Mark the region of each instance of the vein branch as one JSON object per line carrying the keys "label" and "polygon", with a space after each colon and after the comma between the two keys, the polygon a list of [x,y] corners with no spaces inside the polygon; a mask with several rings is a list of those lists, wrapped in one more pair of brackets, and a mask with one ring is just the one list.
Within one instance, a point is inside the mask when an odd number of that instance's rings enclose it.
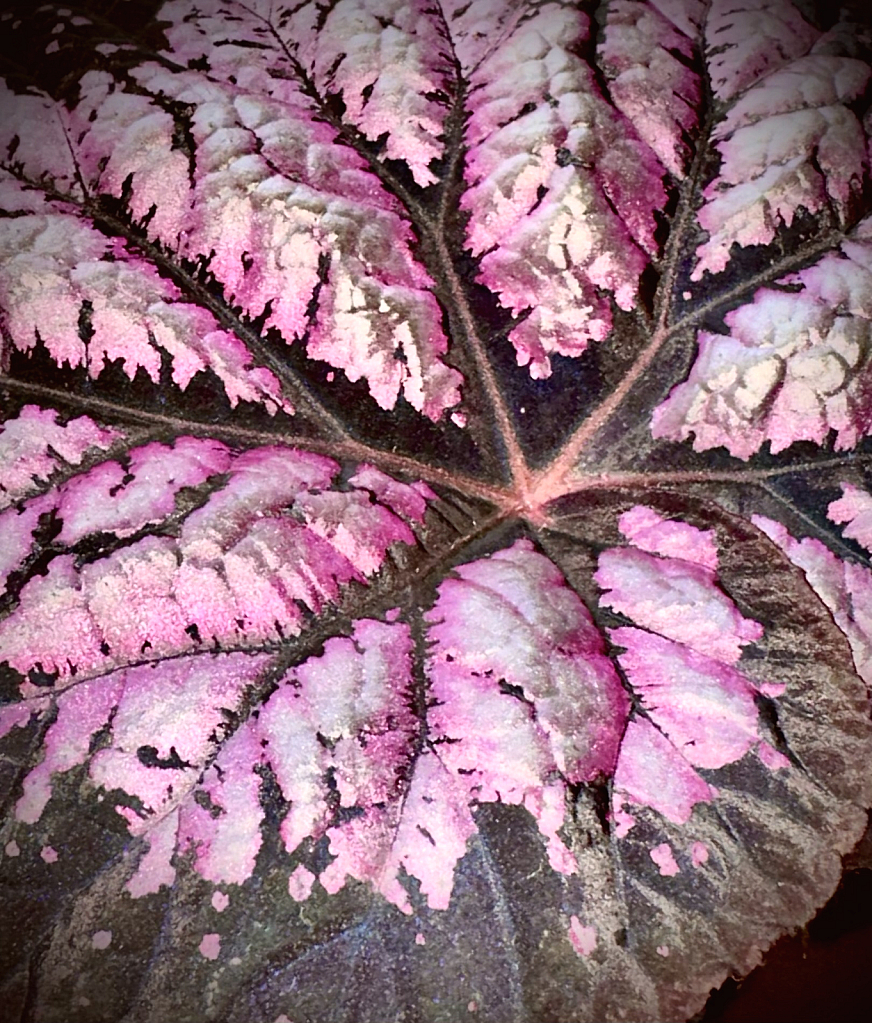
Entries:
{"label": "vein branch", "polygon": [[210,312],[220,326],[237,336],[244,344],[252,358],[271,371],[300,408],[314,420],[322,431],[337,437],[349,437],[348,433],[342,422],[315,397],[294,370],[273,352],[256,331],[222,299],[215,296],[177,261],[158,244],[151,241],[123,220],[107,211],[98,201],[85,196],[84,200],[31,180],[4,162],[0,167],[26,184],[45,193],[48,198],[77,207],[95,226],[124,241],[172,281],[193,302]]}
{"label": "vein branch", "polygon": [[843,231],[833,230],[820,237],[812,247],[800,253],[790,253],[743,283],[718,295],[679,318],[672,325],[668,324],[668,310],[664,304],[650,340],[621,382],[569,438],[559,454],[540,472],[533,485],[533,490],[547,502],[570,488],[569,474],[593,439],[605,426],[651,367],[662,348],[675,337],[689,332],[721,309],[734,307],[760,287],[773,283],[783,276],[818,258],[836,246],[844,238]]}
{"label": "vein branch", "polygon": [[853,454],[819,461],[803,462],[765,469],[711,470],[707,469],[640,472],[611,472],[593,475],[583,475],[566,482],[565,488],[555,495],[552,500],[589,490],[638,489],[672,485],[722,483],[741,485],[758,484],[781,477],[872,462],[872,455],[857,456]]}
{"label": "vein branch", "polygon": [[444,284],[444,293],[461,327],[461,334],[468,352],[471,356],[494,415],[505,452],[512,482],[516,488],[526,491],[529,479],[528,467],[511,417],[501,389],[498,384],[482,338],[467,303],[462,285],[441,232],[433,232],[432,241],[440,276]]}
{"label": "vein branch", "polygon": [[[463,137],[466,90],[459,61],[454,57],[455,96],[446,124],[446,151],[453,154],[441,184],[435,219],[428,212],[426,206],[389,166],[374,153],[372,145],[356,126],[345,122],[327,103],[309,73],[269,21],[261,18],[291,66],[303,94],[317,107],[319,116],[331,125],[341,139],[366,160],[371,170],[404,207],[411,222],[427,240],[420,257],[436,279],[444,283],[440,297],[447,307],[448,320],[459,329],[454,332],[454,341],[463,344],[471,358],[495,418],[513,484],[521,489],[526,489],[529,474],[526,461],[506,402],[498,384],[483,341],[467,302],[463,287],[444,237],[445,221],[450,214],[455,184],[463,169]],[[443,16],[443,27],[447,38],[448,28]]]}
{"label": "vein branch", "polygon": [[162,428],[173,437],[183,434],[223,439],[232,444],[247,446],[251,445],[280,444],[350,461],[373,463],[386,471],[398,473],[463,492],[503,507],[509,502],[510,492],[507,488],[490,485],[480,480],[393,452],[385,451],[352,439],[341,440],[247,428],[229,424],[205,423],[118,404],[102,399],[70,393],[0,375],[0,387],[23,394],[32,394],[35,398],[89,410],[106,421],[126,421],[144,424],[158,429]]}

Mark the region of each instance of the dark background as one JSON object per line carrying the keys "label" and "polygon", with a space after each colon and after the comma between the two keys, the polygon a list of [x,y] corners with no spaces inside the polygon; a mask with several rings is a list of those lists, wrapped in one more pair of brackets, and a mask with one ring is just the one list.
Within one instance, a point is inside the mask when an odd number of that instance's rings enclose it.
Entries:
{"label": "dark background", "polygon": [[835,895],[809,925],[798,933],[781,939],[765,954],[763,963],[743,981],[728,980],[710,999],[704,1013],[694,1018],[697,1023],[866,1023],[872,1016],[872,830],[868,830],[856,851],[846,861],[846,871]]}

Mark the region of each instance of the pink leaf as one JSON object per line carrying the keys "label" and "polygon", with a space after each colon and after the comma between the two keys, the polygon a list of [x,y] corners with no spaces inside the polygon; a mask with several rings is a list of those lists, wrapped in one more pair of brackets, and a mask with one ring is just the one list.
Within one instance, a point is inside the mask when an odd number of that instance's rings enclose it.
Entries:
{"label": "pink leaf", "polygon": [[38,820],[52,793],[51,777],[54,773],[63,772],[85,762],[89,754],[91,737],[104,725],[120,694],[122,688],[120,679],[108,685],[102,680],[75,686],[59,701],[58,716],[46,734],[46,747],[44,759],[26,777],[23,784],[23,794],[16,804],[16,817],[31,824]]}
{"label": "pink leaf", "polygon": [[619,529],[632,545],[650,553],[684,560],[714,571],[719,567],[715,534],[711,531],[702,531],[684,522],[665,519],[653,509],[639,505],[622,514],[618,523]]}
{"label": "pink leaf", "polygon": [[[871,70],[861,61],[838,56],[808,54],[763,77],[735,103],[714,134],[722,160],[719,176],[705,190],[706,203],[699,212],[699,221],[710,237],[697,251],[699,262],[691,277],[699,281],[705,272],[718,273],[728,265],[731,246],[771,243],[780,225],[790,226],[799,211],[816,212],[832,204],[839,213],[847,214],[868,165],[863,129],[849,105],[865,90]],[[779,41],[782,45],[769,47],[760,36],[746,56],[749,71],[761,63],[777,62],[786,47],[801,46],[799,39]]]}
{"label": "pink leaf", "polygon": [[253,770],[260,752],[260,745],[252,729],[243,727],[228,740],[215,763],[207,771],[197,790],[204,793],[214,814],[192,799],[181,806],[179,821],[179,850],[193,849],[198,872],[205,878],[216,883],[241,884],[251,876],[262,841],[260,829],[264,814],[259,801],[260,778]]}
{"label": "pink leaf", "polygon": [[[40,664],[45,672],[93,672],[115,665],[195,650],[203,642],[244,642],[301,630],[301,603],[317,614],[350,580],[362,580],[378,570],[391,543],[414,541],[409,525],[386,507],[372,502],[369,490],[327,491],[337,467],[328,458],[268,447],[231,458],[222,446],[188,439],[178,442],[175,450],[149,446],[133,454],[126,485],[114,463],[107,463],[62,487],[58,510],[66,523],[60,537],[74,543],[89,529],[113,528],[122,535],[171,510],[177,491],[229,469],[230,482],[187,516],[178,538],[148,536],[78,570],[69,556],[55,558],[46,574],[24,585],[16,612],[0,623],[0,636],[8,662],[23,673]],[[391,491],[405,507],[414,493],[413,511],[421,513],[420,494],[397,484]],[[274,578],[263,575],[268,566]]]}
{"label": "pink leaf", "polygon": [[63,543],[73,544],[90,532],[111,531],[120,536],[127,536],[173,513],[178,492],[185,487],[194,487],[229,468],[231,462],[228,450],[214,442],[181,437],[171,450],[157,443],[134,451],[126,468],[115,462],[103,462],[88,473],[77,477],[61,487],[57,511],[64,523],[60,538]]}
{"label": "pink leaf", "polygon": [[[443,751],[444,759],[468,770],[485,798],[519,801],[541,789],[541,779],[555,768],[570,781],[582,781],[611,770],[627,706],[626,698],[604,650],[602,639],[586,609],[553,564],[522,540],[511,548],[458,569],[459,578],[446,580],[431,616],[430,636],[436,643],[432,672],[434,690],[440,701],[433,719],[440,734],[455,738],[474,725],[474,736]],[[466,628],[469,621],[478,622],[474,632]]]}
{"label": "pink leaf", "polygon": [[354,24],[349,24],[349,12],[341,9],[327,16],[318,35],[314,55],[315,66],[320,72],[338,64],[334,79],[345,100],[347,116],[353,119],[360,131],[373,142],[386,135],[382,159],[403,159],[408,165],[418,185],[429,185],[437,180],[428,167],[430,162],[441,157],[443,148],[436,141],[443,132],[447,106],[430,97],[444,87],[444,43],[434,23],[425,17],[426,5],[418,1],[397,8],[395,16],[387,27],[378,15],[378,4],[371,11],[362,6],[351,15]]}
{"label": "pink leaf", "polygon": [[780,67],[807,52],[819,35],[786,0],[765,3],[758,0],[714,0],[707,22],[706,40],[709,47],[712,83],[718,98],[726,102],[761,80],[765,82]]}
{"label": "pink leaf", "polygon": [[681,824],[689,820],[694,804],[701,802],[711,802],[715,795],[713,790],[681,755],[673,744],[645,718],[637,718],[628,723],[621,747],[621,751],[614,777],[617,808],[623,799],[638,805],[649,806],[669,820]]}
{"label": "pink leaf", "polygon": [[689,763],[697,767],[716,768],[740,759],[757,740],[757,709],[754,702],[755,690],[745,677],[717,660],[703,655],[682,645],[638,629],[621,628],[612,631],[612,641],[626,650],[618,658],[651,718],[671,740]]}

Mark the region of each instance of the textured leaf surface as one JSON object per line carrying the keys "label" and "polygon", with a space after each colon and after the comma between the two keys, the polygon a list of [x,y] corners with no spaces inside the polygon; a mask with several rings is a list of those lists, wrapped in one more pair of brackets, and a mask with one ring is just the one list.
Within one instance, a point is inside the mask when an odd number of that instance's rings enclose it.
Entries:
{"label": "textured leaf surface", "polygon": [[0,942],[0,998],[11,1019],[65,1023],[223,1021],[570,1023],[691,1018],[726,976],[746,974],[780,933],[804,925],[833,892],[872,806],[872,506],[866,469],[872,428],[869,54],[861,27],[788,0],[612,0],[607,4],[342,0],[329,4],[136,2],[131,10],[14,9],[0,23],[13,48],[0,103],[0,763],[3,915],[17,922]]}
{"label": "textured leaf surface", "polygon": [[821,443],[835,430],[835,449],[853,448],[872,427],[872,411],[867,380],[869,320],[872,307],[872,248],[867,219],[842,243],[840,252],[828,254],[819,262],[778,282],[783,287],[759,289],[751,302],[727,314],[725,321],[730,334],[699,332],[699,354],[689,376],[653,414],[654,435],[682,440],[693,434],[697,450],[723,445],[738,458],[747,458],[769,440],[771,452],[778,452],[803,439]]}

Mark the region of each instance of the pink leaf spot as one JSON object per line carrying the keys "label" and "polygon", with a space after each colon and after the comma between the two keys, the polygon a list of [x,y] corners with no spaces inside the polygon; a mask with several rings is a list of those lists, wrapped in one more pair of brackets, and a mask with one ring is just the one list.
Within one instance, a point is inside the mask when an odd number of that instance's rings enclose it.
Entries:
{"label": "pink leaf spot", "polygon": [[208,959],[213,960],[217,959],[220,953],[220,935],[216,933],[211,933],[204,936],[199,946],[199,950],[202,956]]}
{"label": "pink leaf spot", "polygon": [[229,896],[223,892],[217,891],[212,895],[211,903],[214,909],[218,912],[223,912],[229,904]]}
{"label": "pink leaf spot", "polygon": [[615,826],[615,834],[617,838],[621,838],[625,837],[636,823],[636,818],[631,814],[625,811],[620,804],[617,804],[612,814],[612,819]]}
{"label": "pink leaf spot", "polygon": [[10,857],[17,857],[20,853],[20,848],[15,840],[11,840],[5,847],[5,854]]}
{"label": "pink leaf spot", "polygon": [[58,858],[58,854],[55,849],[50,846],[44,846],[40,853],[41,858],[47,863],[52,863],[56,862]]}
{"label": "pink leaf spot", "polygon": [[416,934],[415,941],[417,945],[426,945],[426,939],[424,935],[420,932]]}
{"label": "pink leaf spot", "polygon": [[712,530],[703,531],[687,523],[666,519],[653,509],[638,504],[621,515],[618,527],[631,544],[645,551],[667,557],[679,558],[716,571],[718,565],[718,557],[715,534]]}
{"label": "pink leaf spot", "polygon": [[834,523],[847,524],[844,535],[855,540],[868,550],[872,549],[872,495],[850,484],[842,482],[843,497],[828,506],[828,516]]}
{"label": "pink leaf spot", "polygon": [[593,952],[597,943],[597,932],[595,927],[583,925],[575,914],[570,917],[569,938],[577,954],[582,957],[587,957]]}
{"label": "pink leaf spot", "polygon": [[654,862],[658,865],[661,876],[673,876],[679,873],[679,867],[675,860],[671,847],[668,843],[663,843],[651,849],[649,854]]}
{"label": "pink leaf spot", "polygon": [[472,1013],[478,1011],[478,1003],[473,1000],[468,1003],[467,1010]]}
{"label": "pink leaf spot", "polygon": [[759,755],[762,762],[772,771],[790,767],[790,760],[784,755],[778,751],[766,741],[761,741],[759,747]]}
{"label": "pink leaf spot", "polygon": [[780,683],[764,683],[756,683],[757,690],[764,695],[773,698],[782,696],[786,690],[786,684]]}
{"label": "pink leaf spot", "polygon": [[312,887],[315,880],[315,875],[301,864],[297,866],[290,876],[288,886],[291,897],[299,902],[305,901],[311,893]]}
{"label": "pink leaf spot", "polygon": [[92,947],[97,950],[103,950],[109,947],[111,943],[113,934],[111,930],[101,930],[96,932],[92,936]]}
{"label": "pink leaf spot", "polygon": [[703,842],[694,842],[690,848],[690,854],[693,866],[698,867],[707,862],[709,855],[708,848]]}
{"label": "pink leaf spot", "polygon": [[665,945],[661,945],[656,947],[657,954],[663,957],[668,957],[670,953],[669,947]]}

